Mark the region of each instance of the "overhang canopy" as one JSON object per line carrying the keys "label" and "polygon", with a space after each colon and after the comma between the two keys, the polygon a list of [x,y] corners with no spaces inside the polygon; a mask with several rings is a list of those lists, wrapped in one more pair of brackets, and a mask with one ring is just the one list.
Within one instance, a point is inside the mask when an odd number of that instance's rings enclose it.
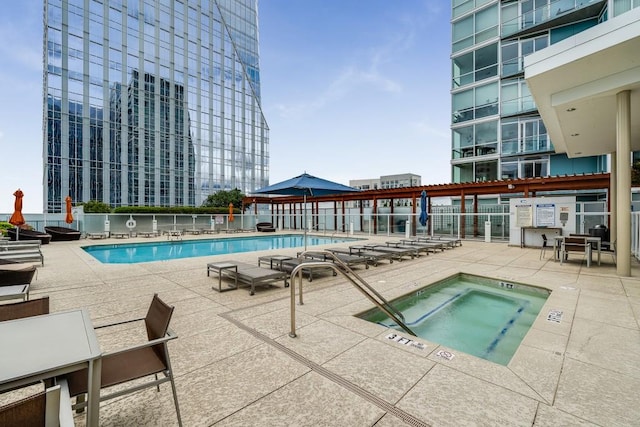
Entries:
{"label": "overhang canopy", "polygon": [[525,58],[525,78],[557,153],[566,153],[570,158],[606,154],[616,151],[616,117],[617,105],[616,94],[629,89],[631,96],[631,150],[636,151],[640,150],[640,65],[640,8],[636,8],[621,15],[530,55]]}

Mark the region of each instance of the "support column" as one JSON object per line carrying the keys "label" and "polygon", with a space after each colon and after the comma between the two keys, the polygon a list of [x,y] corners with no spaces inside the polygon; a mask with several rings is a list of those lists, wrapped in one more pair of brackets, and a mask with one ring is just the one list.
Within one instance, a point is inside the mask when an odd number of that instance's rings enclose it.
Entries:
{"label": "support column", "polygon": [[460,223],[459,230],[460,236],[461,238],[465,238],[466,232],[466,203],[465,194],[464,190],[461,191],[460,212]]}
{"label": "support column", "polygon": [[616,178],[617,200],[616,206],[617,228],[616,236],[617,252],[617,275],[631,277],[631,268],[630,264],[631,250],[631,194],[630,139],[631,135],[630,128],[630,91],[627,90],[617,93],[617,114],[616,125],[617,139],[616,143],[617,159],[617,171]]}
{"label": "support column", "polygon": [[610,212],[609,221],[609,238],[611,245],[617,237],[617,214],[616,216],[617,208],[617,153],[613,151],[610,155],[610,178],[609,201],[609,205],[608,207]]}
{"label": "support column", "polygon": [[473,199],[473,237],[478,237],[479,234],[478,229],[478,198],[477,194],[474,194]]}

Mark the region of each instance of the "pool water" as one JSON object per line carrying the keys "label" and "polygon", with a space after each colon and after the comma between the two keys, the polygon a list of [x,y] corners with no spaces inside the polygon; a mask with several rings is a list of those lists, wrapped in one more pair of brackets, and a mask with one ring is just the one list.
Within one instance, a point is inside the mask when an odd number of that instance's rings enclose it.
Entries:
{"label": "pool water", "polygon": [[[549,290],[524,285],[465,274],[459,274],[390,302],[405,316],[405,324],[419,337],[503,365],[507,365],[536,318],[549,295]],[[389,319],[383,312],[376,308],[363,313],[359,317],[402,331],[404,331]]]}
{"label": "pool water", "polygon": [[[104,245],[95,245],[83,247],[85,251],[103,263],[126,264],[179,259],[185,258],[227,254],[265,250],[304,247],[304,235],[278,235],[274,236],[243,237],[194,240]],[[307,246],[311,246],[352,241],[357,239],[311,236],[307,236]]]}

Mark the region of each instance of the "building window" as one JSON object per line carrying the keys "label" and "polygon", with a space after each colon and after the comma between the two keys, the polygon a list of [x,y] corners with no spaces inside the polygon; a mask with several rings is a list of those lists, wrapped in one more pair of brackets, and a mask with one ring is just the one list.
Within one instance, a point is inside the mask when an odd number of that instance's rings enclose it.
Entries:
{"label": "building window", "polygon": [[454,89],[478,81],[492,77],[497,76],[498,50],[497,43],[495,43],[459,56],[453,59],[452,63],[453,65],[453,85]]}
{"label": "building window", "polygon": [[613,0],[613,4],[614,16],[617,16],[634,8],[640,7],[640,0]]}
{"label": "building window", "polygon": [[493,161],[477,162],[475,165],[475,182],[482,182],[489,181],[497,179],[498,164],[497,160]]}
{"label": "building window", "polygon": [[466,163],[454,165],[453,170],[453,179],[455,183],[474,182],[482,182],[496,180],[498,173],[498,160],[492,160],[490,161],[480,161],[473,163]]}
{"label": "building window", "polygon": [[453,18],[461,16],[467,12],[490,2],[494,0],[452,0],[452,14]]}
{"label": "building window", "polygon": [[536,109],[535,103],[524,78],[516,78],[518,79],[503,80],[501,90],[501,112],[502,116],[507,116],[532,111]]}
{"label": "building window", "polygon": [[548,136],[546,128],[541,118],[524,117],[516,119],[502,121],[502,155],[514,155],[548,151],[552,149]]}
{"label": "building window", "polygon": [[503,162],[501,166],[501,178],[504,179],[529,178],[538,177],[547,177],[549,174],[549,156],[543,156],[541,157],[520,159],[508,162]]}
{"label": "building window", "polygon": [[497,130],[499,121],[493,120],[492,121],[480,123],[474,125],[453,129],[453,149],[452,158],[454,159],[475,156],[492,155],[498,153],[498,146],[497,142],[498,134]]}
{"label": "building window", "polygon": [[517,40],[503,43],[501,49],[501,76],[509,76],[521,73],[523,72],[524,61],[524,57],[530,54],[545,48],[549,45],[548,39],[549,40],[548,34],[537,37],[521,40]]}
{"label": "building window", "polygon": [[452,122],[457,123],[498,114],[498,83],[496,82],[474,88],[454,94],[452,98],[453,115]]}
{"label": "building window", "polygon": [[479,11],[453,24],[453,39],[452,48],[453,52],[457,52],[461,50],[498,36],[498,9],[497,4]]}

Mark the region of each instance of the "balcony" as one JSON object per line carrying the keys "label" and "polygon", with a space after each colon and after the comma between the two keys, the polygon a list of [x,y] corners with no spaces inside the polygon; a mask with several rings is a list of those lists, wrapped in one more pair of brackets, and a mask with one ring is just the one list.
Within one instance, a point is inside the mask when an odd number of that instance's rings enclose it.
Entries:
{"label": "balcony", "polygon": [[537,9],[523,13],[517,17],[501,24],[501,37],[504,38],[523,35],[532,32],[539,31],[552,26],[556,26],[579,21],[599,16],[607,0],[558,0]]}

